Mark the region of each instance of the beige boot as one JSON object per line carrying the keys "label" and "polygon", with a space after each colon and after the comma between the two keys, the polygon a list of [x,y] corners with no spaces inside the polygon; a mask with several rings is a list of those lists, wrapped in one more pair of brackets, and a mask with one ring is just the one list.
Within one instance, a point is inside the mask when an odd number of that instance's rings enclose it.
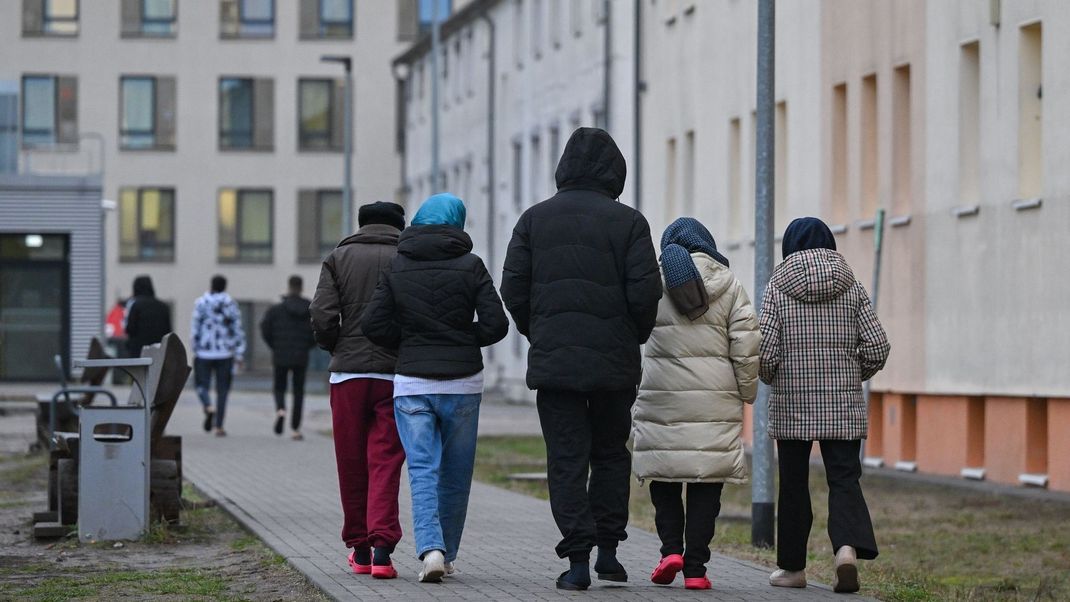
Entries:
{"label": "beige boot", "polygon": [[836,552],[835,565],[835,571],[836,575],[833,587],[834,591],[838,593],[851,593],[859,591],[859,584],[856,552],[854,548],[850,546],[843,546]]}
{"label": "beige boot", "polygon": [[779,587],[804,588],[807,586],[806,576],[804,570],[796,571],[789,571],[782,569],[778,569],[769,576],[769,582],[771,586]]}

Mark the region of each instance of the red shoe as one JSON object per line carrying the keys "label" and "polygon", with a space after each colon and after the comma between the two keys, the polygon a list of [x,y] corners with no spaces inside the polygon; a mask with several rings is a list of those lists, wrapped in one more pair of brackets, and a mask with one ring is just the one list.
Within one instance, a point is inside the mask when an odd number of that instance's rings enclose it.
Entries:
{"label": "red shoe", "polygon": [[684,560],[681,554],[672,554],[662,558],[658,565],[651,574],[651,581],[656,584],[663,585],[671,584],[674,580],[677,573],[684,567]]}
{"label": "red shoe", "polygon": [[392,563],[387,565],[371,565],[371,574],[374,579],[392,579],[397,578],[398,574]]}
{"label": "red shoe", "polygon": [[355,550],[347,557],[347,561],[354,574],[372,574],[372,565],[363,565],[356,562],[355,557]]}
{"label": "red shoe", "polygon": [[685,589],[698,590],[702,590],[711,589],[712,587],[710,580],[705,576],[701,577],[689,578],[684,578],[684,583]]}

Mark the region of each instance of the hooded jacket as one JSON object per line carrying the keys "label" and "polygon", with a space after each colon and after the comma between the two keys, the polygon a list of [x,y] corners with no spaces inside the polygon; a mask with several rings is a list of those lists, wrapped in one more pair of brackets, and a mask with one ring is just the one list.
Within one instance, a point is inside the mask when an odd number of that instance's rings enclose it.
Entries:
{"label": "hooded jacket", "polygon": [[133,296],[127,303],[124,329],[127,336],[127,351],[130,357],[138,357],[143,346],[159,343],[166,334],[172,331],[170,309],[156,297],[151,279],[146,276],[139,276],[133,281]]}
{"label": "hooded jacket", "polygon": [[645,347],[642,381],[633,411],[633,470],[638,478],[667,481],[744,483],[748,478],[742,440],[743,404],[753,402],[757,392],[759,335],[757,317],[744,288],[728,268],[705,253],[692,253],[691,257],[698,272],[708,300],[708,309],[693,320],[680,310],[667,293],[660,301],[656,325]]}
{"label": "hooded jacket", "polygon": [[362,227],[354,234],[345,239],[324,259],[317,288],[310,307],[313,332],[318,345],[332,354],[329,369],[333,372],[394,374],[397,357],[396,349],[377,345],[366,337],[361,327],[361,321],[374,292],[381,272],[388,267],[396,254],[400,230],[391,225],[381,224],[369,224]]}
{"label": "hooded jacket", "polygon": [[772,387],[769,405],[769,435],[775,439],[802,440],[854,440],[867,438],[868,414],[862,395],[862,383],[875,375],[884,365],[890,350],[889,342],[863,287],[856,279],[842,255],[826,247],[793,252],[776,268],[765,293],[760,317],[761,341],[760,379]]}
{"label": "hooded jacket", "polygon": [[208,292],[196,300],[192,317],[191,332],[192,347],[195,357],[201,359],[225,359],[244,356],[246,345],[240,310],[237,303],[225,292]]}
{"label": "hooded jacket", "polygon": [[529,339],[527,382],[528,388],[579,391],[624,390],[634,388],[640,381],[640,347],[653,329],[661,292],[661,280],[648,224],[639,212],[616,201],[624,187],[626,170],[624,158],[608,133],[596,128],[579,128],[570,138],[556,171],[558,194],[524,211],[514,229],[504,265],[501,294],[519,332]]}
{"label": "hooded jacket", "polygon": [[267,311],[260,324],[261,336],[272,352],[273,365],[280,367],[305,367],[308,363],[310,349],[315,346],[310,319],[310,301],[299,295],[288,295],[283,297],[281,302],[273,306]]}
{"label": "hooded jacket", "polygon": [[379,345],[398,348],[397,374],[426,378],[453,379],[473,375],[483,370],[481,347],[499,342],[508,331],[508,321],[492,280],[481,259],[472,253],[472,239],[460,228],[448,225],[421,225],[408,227],[399,238],[398,254],[383,273],[362,321],[363,330],[369,339]]}

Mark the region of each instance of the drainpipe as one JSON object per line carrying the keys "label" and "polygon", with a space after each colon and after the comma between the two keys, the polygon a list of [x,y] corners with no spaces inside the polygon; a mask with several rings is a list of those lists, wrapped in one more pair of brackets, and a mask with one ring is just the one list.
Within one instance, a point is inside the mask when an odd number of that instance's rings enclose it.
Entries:
{"label": "drainpipe", "polygon": [[604,123],[606,131],[611,131],[610,124],[610,106],[611,84],[612,58],[612,51],[611,20],[612,16],[611,9],[612,4],[611,0],[604,0],[604,17],[605,21],[604,26],[605,33],[604,38],[604,75],[603,98]]}
{"label": "drainpipe", "polygon": [[633,128],[634,144],[633,161],[634,167],[633,171],[635,208],[638,212],[642,210],[642,147],[641,143],[642,137],[642,123],[641,110],[642,94],[645,90],[645,83],[642,79],[641,56],[641,40],[642,0],[635,0],[634,7],[634,38],[633,53],[634,75],[634,121]]}

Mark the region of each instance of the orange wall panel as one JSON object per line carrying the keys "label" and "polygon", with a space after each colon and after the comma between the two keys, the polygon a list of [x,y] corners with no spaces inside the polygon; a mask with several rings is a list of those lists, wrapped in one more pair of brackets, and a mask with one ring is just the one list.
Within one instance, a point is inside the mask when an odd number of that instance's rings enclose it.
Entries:
{"label": "orange wall panel", "polygon": [[987,397],[985,403],[985,457],[986,479],[1011,484],[1019,484],[1018,476],[1026,471],[1027,442],[1026,444],[1029,407],[1029,398]]}
{"label": "orange wall panel", "polygon": [[966,397],[936,396],[917,396],[916,412],[917,437],[916,442],[918,471],[954,476],[958,476],[962,468],[966,467],[968,462],[969,420],[970,399]]}
{"label": "orange wall panel", "polygon": [[900,461],[914,461],[916,457],[916,420],[915,397],[911,395],[885,393],[882,397],[883,413],[882,417],[883,429],[883,457],[886,464],[892,465]]}
{"label": "orange wall panel", "polygon": [[1070,491],[1070,399],[1051,399],[1048,401],[1047,420],[1048,434],[1047,438],[1048,448],[1047,458],[1048,462],[1049,488],[1055,490]]}

